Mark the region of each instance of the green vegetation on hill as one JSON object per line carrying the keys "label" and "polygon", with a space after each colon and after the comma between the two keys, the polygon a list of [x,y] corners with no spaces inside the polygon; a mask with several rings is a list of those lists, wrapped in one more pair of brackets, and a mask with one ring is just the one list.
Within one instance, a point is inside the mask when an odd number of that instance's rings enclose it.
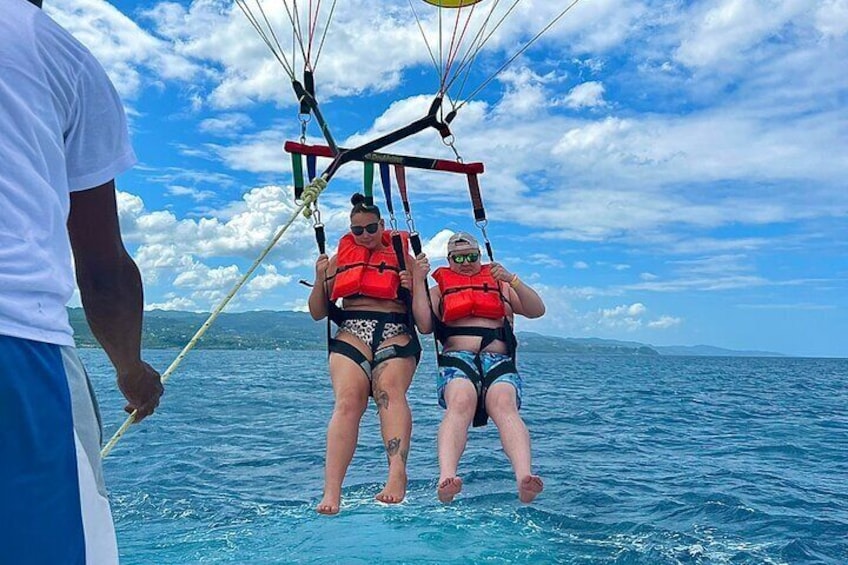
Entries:
{"label": "green vegetation on hill", "polygon": [[[197,344],[196,348],[215,349],[239,349],[270,350],[277,349],[300,350],[318,350],[326,348],[326,322],[314,322],[308,314],[299,312],[256,311],[240,313],[222,313]],[[194,335],[208,317],[209,313],[200,313],[154,310],[145,312],[143,331],[143,347],[149,349],[182,348]],[[79,347],[93,347],[98,345],[86,322],[81,308],[69,309],[71,323],[75,333],[75,338]]]}
{"label": "green vegetation on hill", "polygon": [[[198,343],[196,348],[217,349],[273,350],[322,350],[326,348],[326,321],[315,322],[306,312],[278,311],[255,311],[236,313],[222,313]],[[778,354],[763,352],[741,352],[707,346],[685,347],[655,347],[636,342],[609,340],[594,338],[563,338],[528,332],[517,332],[521,352],[654,356],[663,355],[758,356],[773,356]],[[194,335],[208,317],[209,313],[153,310],[144,313],[143,347],[147,349],[181,349]],[[69,314],[77,345],[81,347],[98,347],[97,343],[90,331],[81,308],[70,308]],[[422,345],[427,349],[433,348],[433,340],[428,336],[422,336]]]}

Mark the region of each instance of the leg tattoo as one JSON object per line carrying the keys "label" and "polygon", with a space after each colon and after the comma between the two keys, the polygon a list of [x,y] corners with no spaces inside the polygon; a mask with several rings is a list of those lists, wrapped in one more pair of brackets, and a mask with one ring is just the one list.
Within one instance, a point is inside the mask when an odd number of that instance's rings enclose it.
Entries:
{"label": "leg tattoo", "polygon": [[378,413],[382,410],[387,410],[389,406],[389,396],[387,392],[383,390],[375,388],[374,393],[374,398]]}
{"label": "leg tattoo", "polygon": [[389,440],[386,445],[386,450],[388,458],[390,458],[397,454],[400,448],[401,440],[398,436]]}

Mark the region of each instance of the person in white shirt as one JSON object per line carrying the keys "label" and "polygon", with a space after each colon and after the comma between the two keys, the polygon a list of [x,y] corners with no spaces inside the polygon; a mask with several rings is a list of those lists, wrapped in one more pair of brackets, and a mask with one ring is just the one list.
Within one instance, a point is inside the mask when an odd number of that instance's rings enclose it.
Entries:
{"label": "person in white shirt", "polygon": [[117,563],[118,557],[114,528],[102,476],[99,449],[101,434],[97,405],[76,351],[66,308],[74,289],[74,272],[89,325],[116,369],[118,386],[127,400],[126,411],[138,410],[137,422],[154,412],[163,391],[160,375],[140,357],[143,293],[138,267],[124,248],[118,221],[114,178],[135,163],[123,108],[114,87],[93,55],[40,9],[41,0],[0,0],[0,267],[0,515],[3,563]]}

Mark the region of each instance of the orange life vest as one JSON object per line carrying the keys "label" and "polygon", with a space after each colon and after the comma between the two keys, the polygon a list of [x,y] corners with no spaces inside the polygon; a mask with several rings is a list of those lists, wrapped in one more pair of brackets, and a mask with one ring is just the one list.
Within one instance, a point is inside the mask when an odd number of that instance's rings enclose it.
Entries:
{"label": "orange life vest", "polygon": [[456,273],[449,268],[443,267],[436,270],[432,275],[437,282],[441,293],[442,321],[447,323],[471,316],[492,319],[503,319],[506,313],[504,305],[500,292],[500,283],[491,274],[490,265],[483,265],[479,274],[468,276]]}
{"label": "orange life vest", "polygon": [[[392,246],[390,231],[384,231],[382,235],[382,249],[373,252],[355,242],[354,236],[348,233],[341,239],[337,254],[337,268],[330,300],[360,295],[380,299],[397,300],[400,284],[398,259]],[[402,238],[404,254],[408,254],[408,232],[400,232]]]}

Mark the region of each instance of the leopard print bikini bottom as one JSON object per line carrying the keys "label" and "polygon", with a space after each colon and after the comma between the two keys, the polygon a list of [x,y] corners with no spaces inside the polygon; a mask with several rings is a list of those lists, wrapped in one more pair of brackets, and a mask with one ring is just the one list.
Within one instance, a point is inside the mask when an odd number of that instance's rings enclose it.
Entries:
{"label": "leopard print bikini bottom", "polygon": [[395,323],[384,323],[382,333],[379,337],[375,335],[378,328],[378,320],[370,319],[350,319],[342,322],[337,332],[336,337],[342,332],[346,332],[360,339],[372,349],[372,352],[376,350],[379,345],[388,339],[398,336],[410,334],[408,328],[405,324]]}

